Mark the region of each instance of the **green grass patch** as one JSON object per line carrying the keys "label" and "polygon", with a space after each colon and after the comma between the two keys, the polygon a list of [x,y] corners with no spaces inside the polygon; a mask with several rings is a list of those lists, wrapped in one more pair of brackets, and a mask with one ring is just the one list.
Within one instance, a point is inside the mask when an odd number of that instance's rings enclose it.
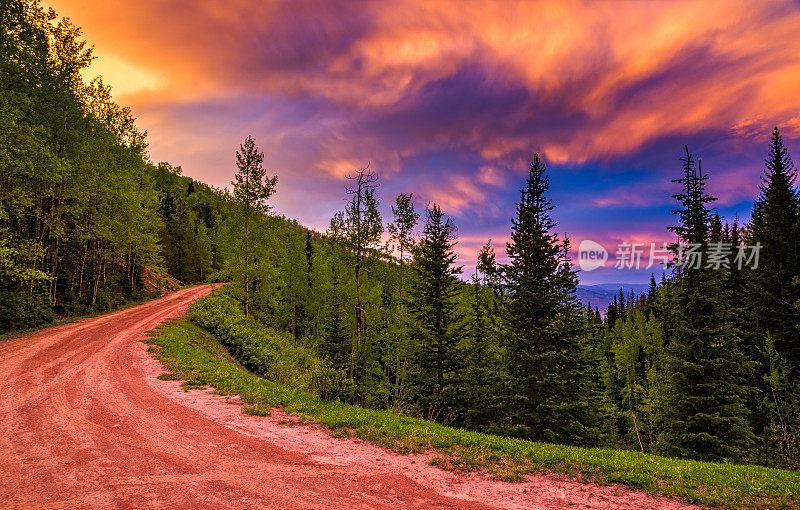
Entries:
{"label": "green grass patch", "polygon": [[617,483],[653,494],[679,498],[703,505],[730,508],[800,508],[800,472],[773,469],[748,465],[687,461],[607,448],[585,448],[536,443],[450,428],[419,419],[396,415],[389,411],[364,409],[335,401],[326,402],[306,392],[262,379],[244,369],[213,336],[197,326],[183,320],[158,327],[146,341],[156,347],[151,350],[169,372],[168,378],[186,381],[190,387],[211,386],[221,395],[239,395],[245,404],[243,413],[258,414],[281,406],[285,411],[327,426],[334,437],[357,437],[403,454],[436,451],[436,456],[430,463],[445,469],[459,471],[480,471],[498,479],[519,481],[529,474],[552,472],[600,484]]}
{"label": "green grass patch", "polygon": [[255,416],[269,416],[271,412],[271,408],[260,404],[256,404],[251,406],[245,405],[242,410],[243,414]]}

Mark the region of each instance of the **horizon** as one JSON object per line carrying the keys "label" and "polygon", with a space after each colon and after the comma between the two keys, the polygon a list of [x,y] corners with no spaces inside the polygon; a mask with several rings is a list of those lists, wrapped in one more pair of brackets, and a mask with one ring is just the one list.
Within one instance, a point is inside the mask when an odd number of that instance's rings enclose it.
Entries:
{"label": "horizon", "polygon": [[[381,175],[380,199],[384,220],[389,218],[389,204],[399,192],[413,192],[418,209],[436,201],[459,228],[458,260],[469,274],[481,246],[490,238],[501,259],[517,196],[534,152],[541,152],[548,165],[557,230],[570,236],[573,247],[590,238],[612,250],[620,242],[660,243],[671,240],[672,208],[683,145],[703,161],[718,213],[728,221],[747,219],[756,194],[771,129],[779,125],[790,152],[796,154],[800,137],[800,57],[792,41],[800,26],[800,3],[789,1],[753,5],[743,2],[619,4],[542,4],[478,2],[460,10],[447,2],[387,4],[373,1],[361,6],[269,3],[259,11],[241,3],[222,10],[213,3],[190,7],[153,1],[130,3],[112,0],[99,5],[79,0],[56,0],[47,3],[81,28],[98,56],[86,76],[102,75],[121,105],[130,105],[141,129],[148,131],[149,158],[182,167],[185,175],[218,187],[229,187],[235,170],[234,154],[245,135],[252,134],[265,153],[265,167],[280,178],[272,210],[322,232],[335,212],[342,207],[347,174],[368,163]],[[581,284],[647,282],[651,271],[618,271],[608,266],[580,274]],[[537,31],[527,21],[536,12]]]}

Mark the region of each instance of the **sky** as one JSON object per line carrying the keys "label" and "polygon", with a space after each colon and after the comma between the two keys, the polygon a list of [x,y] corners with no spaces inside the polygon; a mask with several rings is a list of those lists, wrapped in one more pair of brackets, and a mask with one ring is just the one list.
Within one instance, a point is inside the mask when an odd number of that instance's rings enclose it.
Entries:
{"label": "sky", "polygon": [[800,3],[796,1],[487,1],[453,0],[329,2],[304,1],[52,0],[48,3],[83,29],[97,56],[87,76],[102,75],[120,104],[131,106],[140,128],[148,131],[149,158],[182,166],[184,174],[219,187],[231,187],[237,146],[251,133],[265,154],[265,166],[280,177],[273,210],[314,229],[325,230],[333,213],[344,206],[346,176],[367,163],[380,174],[380,194],[385,220],[396,194],[413,192],[418,208],[436,202],[453,218],[459,230],[458,258],[470,272],[480,246],[491,238],[498,253],[503,252],[518,195],[536,151],[547,161],[558,230],[571,236],[573,247],[590,238],[612,252],[608,266],[579,274],[583,283],[645,282],[651,272],[613,269],[613,254],[620,242],[658,243],[672,240],[665,227],[674,223],[671,212],[684,143],[708,172],[718,212],[729,220],[746,219],[755,197],[772,126],[778,125],[793,156],[800,150]]}

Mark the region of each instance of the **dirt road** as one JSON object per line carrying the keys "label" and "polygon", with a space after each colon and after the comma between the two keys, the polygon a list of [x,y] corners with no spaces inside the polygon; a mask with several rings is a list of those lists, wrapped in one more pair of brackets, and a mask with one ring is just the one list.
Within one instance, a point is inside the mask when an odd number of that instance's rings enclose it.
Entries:
{"label": "dirt road", "polygon": [[164,320],[181,316],[190,302],[210,291],[209,286],[186,289],[134,308],[0,342],[0,508],[372,508],[587,508],[681,508],[682,504],[612,487],[597,487],[554,476],[533,477],[527,484],[496,483],[478,476],[458,476],[427,465],[422,457],[400,456],[358,441],[331,438],[318,426],[287,426],[277,415],[269,418],[247,416],[219,396],[200,391],[183,392],[176,381],[159,381],[160,366],[146,354],[146,346],[140,342],[146,332]]}

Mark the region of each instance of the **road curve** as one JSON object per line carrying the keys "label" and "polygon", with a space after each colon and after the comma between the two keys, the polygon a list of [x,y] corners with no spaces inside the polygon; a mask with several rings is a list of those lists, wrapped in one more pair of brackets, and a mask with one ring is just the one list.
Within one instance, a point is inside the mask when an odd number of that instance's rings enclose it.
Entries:
{"label": "road curve", "polygon": [[141,356],[143,334],[165,320],[182,316],[190,302],[210,292],[210,286],[189,288],[133,308],[53,328],[0,343],[0,505],[4,508],[255,508],[365,508],[407,506],[414,507],[485,507],[443,497],[402,475],[387,473],[383,476],[344,476],[346,468],[321,465],[307,457],[227,428],[157,392],[145,383]]}
{"label": "road curve", "polygon": [[176,381],[157,381],[161,369],[141,341],[145,333],[161,322],[184,315],[189,303],[211,291],[211,285],[185,289],[136,307],[0,342],[0,508],[279,508],[283,509],[460,508],[686,508],[679,502],[613,487],[597,487],[553,475],[536,476],[521,484],[496,483],[478,475],[462,476],[428,466],[425,457],[401,456],[358,441],[331,438],[321,427],[288,426],[278,410],[269,418],[245,416],[222,397],[201,391],[183,392]]}

